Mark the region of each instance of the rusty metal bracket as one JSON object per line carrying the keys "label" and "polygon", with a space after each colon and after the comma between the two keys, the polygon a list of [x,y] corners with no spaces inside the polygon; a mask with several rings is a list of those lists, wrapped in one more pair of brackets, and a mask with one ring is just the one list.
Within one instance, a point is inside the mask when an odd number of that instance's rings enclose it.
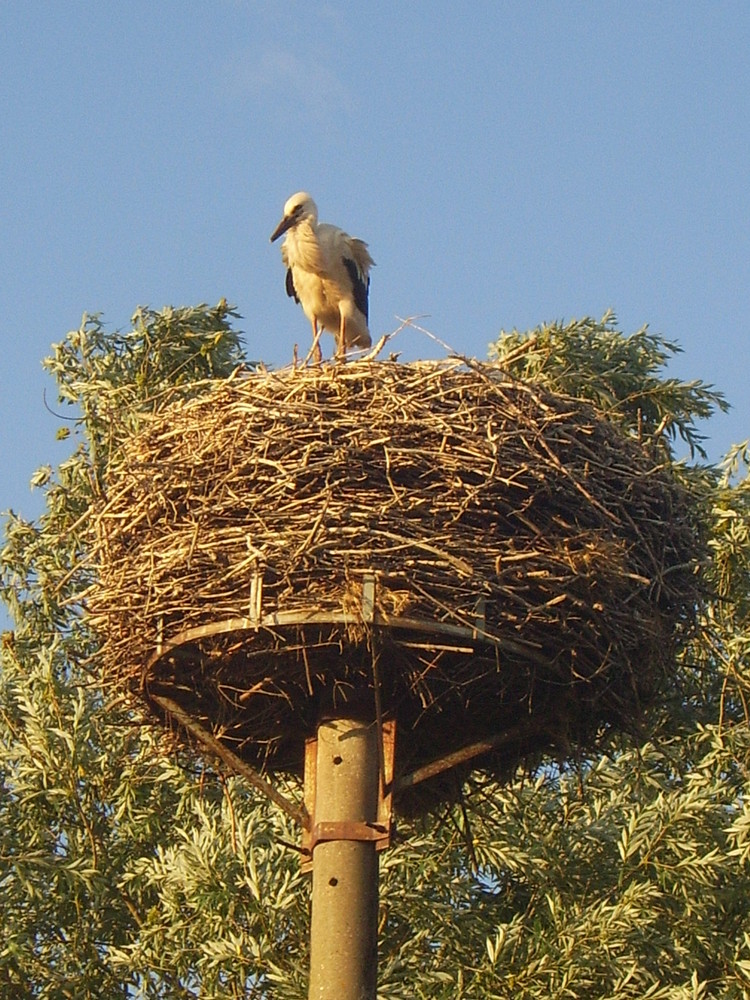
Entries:
{"label": "rusty metal bracket", "polygon": [[377,851],[387,848],[391,841],[392,811],[396,725],[395,720],[383,720],[381,731],[383,772],[380,777],[379,786],[377,817],[374,822],[334,821],[318,820],[316,816],[316,781],[317,740],[314,736],[305,742],[304,795],[304,805],[307,813],[312,819],[310,826],[303,829],[302,836],[300,865],[303,872],[310,872],[312,868],[312,856],[315,846],[321,842],[344,840],[374,842]]}
{"label": "rusty metal bracket", "polygon": [[390,829],[385,824],[348,821],[329,822],[321,821],[314,825],[310,835],[310,850],[312,851],[318,842],[340,840],[376,842],[376,848],[379,841],[387,841],[390,836]]}

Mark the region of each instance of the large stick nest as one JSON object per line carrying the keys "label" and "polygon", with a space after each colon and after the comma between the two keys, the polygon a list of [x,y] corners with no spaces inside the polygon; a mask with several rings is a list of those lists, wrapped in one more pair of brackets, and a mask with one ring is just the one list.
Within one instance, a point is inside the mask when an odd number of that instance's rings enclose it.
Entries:
{"label": "large stick nest", "polygon": [[302,743],[324,711],[364,706],[399,721],[397,768],[402,772],[483,739],[495,746],[481,761],[486,767],[508,767],[530,752],[591,745],[611,727],[632,727],[643,706],[653,701],[673,674],[676,648],[693,619],[700,595],[696,564],[704,552],[691,499],[645,447],[584,403],[511,380],[493,365],[450,363],[355,362],[342,366],[264,372],[208,384],[195,399],[173,403],[130,439],[108,473],[108,498],[95,515],[99,577],[88,598],[93,623],[103,638],[107,681],[126,685],[148,703],[153,694],[168,695],[255,765],[296,771],[302,766]]}

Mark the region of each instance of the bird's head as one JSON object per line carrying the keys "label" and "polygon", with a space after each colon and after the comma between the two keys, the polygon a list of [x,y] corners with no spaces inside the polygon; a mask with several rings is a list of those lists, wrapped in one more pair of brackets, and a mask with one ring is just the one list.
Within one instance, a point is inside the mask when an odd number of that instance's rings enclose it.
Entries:
{"label": "bird's head", "polygon": [[270,237],[270,241],[273,242],[290,229],[304,220],[311,221],[314,225],[317,221],[317,207],[311,196],[305,192],[297,192],[288,199],[285,204],[283,217]]}

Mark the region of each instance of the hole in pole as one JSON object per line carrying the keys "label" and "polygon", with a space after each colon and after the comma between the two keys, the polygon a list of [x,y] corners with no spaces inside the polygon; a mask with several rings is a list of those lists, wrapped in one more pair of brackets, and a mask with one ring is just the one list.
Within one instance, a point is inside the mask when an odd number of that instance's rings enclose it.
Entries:
{"label": "hole in pole", "polygon": [[332,760],[333,764],[335,765],[339,765],[343,762],[343,758],[339,755],[335,755]]}

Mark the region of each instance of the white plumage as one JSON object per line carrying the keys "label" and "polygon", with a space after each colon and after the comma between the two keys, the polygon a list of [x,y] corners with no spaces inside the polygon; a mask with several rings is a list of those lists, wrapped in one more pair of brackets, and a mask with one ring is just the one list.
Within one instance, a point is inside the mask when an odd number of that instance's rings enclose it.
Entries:
{"label": "white plumage", "polygon": [[350,347],[368,348],[371,343],[368,322],[369,272],[374,263],[364,242],[350,236],[336,226],[318,222],[317,206],[309,194],[299,191],[290,197],[285,204],[283,217],[270,237],[271,243],[286,233],[282,249],[282,260],[287,268],[286,281],[287,294],[300,304],[311,323],[313,331],[313,351],[320,361],[319,339],[321,330],[332,332],[336,338],[336,356],[343,356]]}

